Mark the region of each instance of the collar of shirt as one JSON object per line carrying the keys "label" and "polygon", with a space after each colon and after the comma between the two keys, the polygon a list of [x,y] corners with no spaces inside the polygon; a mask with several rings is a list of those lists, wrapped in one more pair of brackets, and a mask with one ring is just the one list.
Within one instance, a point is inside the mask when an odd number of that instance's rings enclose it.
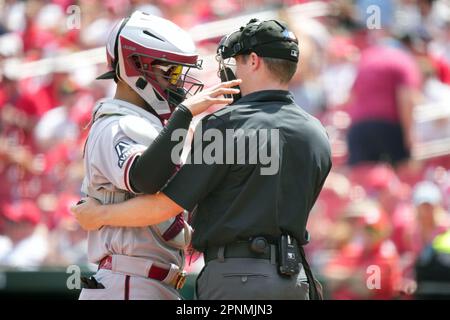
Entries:
{"label": "collar of shirt", "polygon": [[101,100],[100,100],[93,110],[93,120],[96,121],[100,116],[116,114],[125,116],[126,115],[134,115],[149,120],[153,124],[161,128],[161,120],[151,113],[140,107],[126,101],[118,99],[110,98],[106,98]]}
{"label": "collar of shirt", "polygon": [[253,92],[244,96],[240,99],[235,102],[235,104],[242,104],[252,102],[279,102],[294,103],[294,99],[293,95],[290,91],[282,90],[264,90],[260,91]]}

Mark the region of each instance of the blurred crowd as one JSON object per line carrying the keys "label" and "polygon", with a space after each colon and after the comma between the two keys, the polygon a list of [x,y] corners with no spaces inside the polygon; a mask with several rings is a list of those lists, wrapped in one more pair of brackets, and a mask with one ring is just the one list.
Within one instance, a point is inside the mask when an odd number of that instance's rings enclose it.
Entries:
{"label": "blurred crowd", "polygon": [[[306,248],[325,285],[327,296],[334,299],[392,299],[438,297],[450,297],[450,214],[450,119],[446,110],[450,110],[450,41],[450,2],[443,0],[390,1],[386,0],[330,1],[331,13],[327,16],[316,20],[311,27],[303,28],[300,22],[298,33],[305,36],[301,43],[303,61],[300,63],[297,82],[292,89],[300,105],[320,119],[327,129],[332,145],[334,167],[312,212],[308,228],[312,241]],[[435,117],[425,116],[421,118],[412,110],[419,106],[427,113],[442,114]],[[431,152],[440,148],[441,153]],[[377,16],[377,7],[381,15]]]}
{"label": "blurred crowd", "polygon": [[[428,264],[446,264],[436,257],[447,254],[447,271],[449,275],[450,235],[447,231],[450,226],[450,119],[448,115],[428,124],[429,135],[417,131],[412,109],[419,104],[431,109],[436,105],[445,105],[450,111],[450,0],[353,0],[321,1],[328,6],[328,14],[315,18],[293,19],[283,11],[293,5],[310,1],[168,0],[143,1],[131,0],[103,1],[94,0],[0,1],[0,189],[0,267],[34,270],[48,266],[66,266],[70,264],[86,264],[86,234],[71,217],[69,207],[80,198],[80,187],[83,176],[83,148],[92,109],[97,100],[113,93],[113,81],[93,81],[105,68],[104,64],[90,64],[78,70],[48,72],[40,76],[23,77],[3,67],[13,58],[25,63],[103,46],[109,30],[122,17],[137,9],[169,19],[186,29],[205,23],[269,9],[279,10],[280,17],[287,21],[299,38],[301,53],[299,69],[290,87],[298,104],[321,120],[327,129],[332,145],[334,167],[312,212],[308,228],[313,240],[306,248],[315,269],[325,284],[327,296],[334,299],[397,298],[419,296],[422,277],[427,280],[427,274]],[[434,146],[442,145],[447,140],[448,150],[416,160],[412,153],[419,142]],[[216,71],[213,64],[198,75],[206,84],[217,82]],[[198,43],[201,55],[212,55],[219,38]],[[67,20],[74,12],[73,5],[80,9],[80,28],[68,28]],[[427,289],[434,293],[433,281],[428,281]]]}

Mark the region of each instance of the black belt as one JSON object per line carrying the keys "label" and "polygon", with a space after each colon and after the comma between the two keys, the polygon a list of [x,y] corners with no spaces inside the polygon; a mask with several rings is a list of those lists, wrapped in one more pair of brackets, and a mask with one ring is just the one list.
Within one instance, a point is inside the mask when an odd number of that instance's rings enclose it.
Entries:
{"label": "black belt", "polygon": [[[269,241],[267,246],[263,252],[259,253],[252,250],[250,241],[240,241],[221,246],[212,246],[207,248],[204,252],[204,256],[205,264],[212,260],[221,258],[222,253],[224,258],[245,258],[266,259],[271,260],[273,254],[274,256],[273,258],[276,260],[276,245],[272,244]],[[273,253],[271,250],[275,250]],[[220,252],[223,250],[223,253]]]}
{"label": "black belt", "polygon": [[[274,257],[276,262],[277,246],[272,242],[268,240],[268,245],[263,253],[258,253],[251,249],[251,240],[247,241],[239,241],[234,243],[221,246],[213,246],[209,247],[203,252],[205,264],[211,261],[222,257],[225,258],[246,258],[267,259],[272,260]],[[310,286],[309,295],[311,300],[322,300],[323,298],[322,288],[318,289],[317,284],[307,261],[303,247],[301,245],[299,248],[302,264]]]}

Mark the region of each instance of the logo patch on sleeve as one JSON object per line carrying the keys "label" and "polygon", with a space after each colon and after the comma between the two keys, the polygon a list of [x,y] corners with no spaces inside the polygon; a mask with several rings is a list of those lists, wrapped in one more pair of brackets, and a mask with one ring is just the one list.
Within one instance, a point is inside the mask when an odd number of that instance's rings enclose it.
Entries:
{"label": "logo patch on sleeve", "polygon": [[128,143],[121,141],[122,142],[118,142],[115,146],[115,149],[118,156],[118,165],[121,169],[122,168],[125,162],[129,157],[132,153],[132,145],[131,145]]}

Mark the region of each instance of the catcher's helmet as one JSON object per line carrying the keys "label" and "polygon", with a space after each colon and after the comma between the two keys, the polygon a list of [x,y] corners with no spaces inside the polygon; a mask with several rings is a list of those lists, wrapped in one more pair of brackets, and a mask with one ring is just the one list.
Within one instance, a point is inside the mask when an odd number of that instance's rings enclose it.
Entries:
{"label": "catcher's helmet", "polygon": [[203,84],[198,80],[188,75],[190,68],[201,69],[201,60],[198,60],[198,55],[195,51],[195,46],[189,34],[173,23],[165,19],[138,11],[135,11],[130,17],[122,19],[113,29],[109,36],[106,47],[108,65],[111,70],[96,79],[112,79],[124,81],[148,103],[162,118],[167,118],[175,107],[185,99],[187,95],[195,94],[203,88]]}

